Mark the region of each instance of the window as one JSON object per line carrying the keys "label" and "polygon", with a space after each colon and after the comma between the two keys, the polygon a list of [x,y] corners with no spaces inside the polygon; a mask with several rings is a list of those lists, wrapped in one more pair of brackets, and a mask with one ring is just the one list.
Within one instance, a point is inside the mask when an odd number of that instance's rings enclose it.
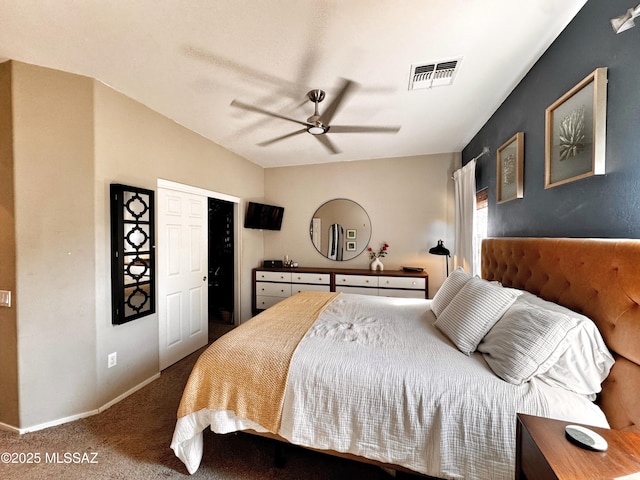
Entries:
{"label": "window", "polygon": [[479,272],[481,265],[481,247],[483,239],[487,238],[488,234],[488,187],[476,192],[476,204],[475,227],[475,242],[474,263]]}

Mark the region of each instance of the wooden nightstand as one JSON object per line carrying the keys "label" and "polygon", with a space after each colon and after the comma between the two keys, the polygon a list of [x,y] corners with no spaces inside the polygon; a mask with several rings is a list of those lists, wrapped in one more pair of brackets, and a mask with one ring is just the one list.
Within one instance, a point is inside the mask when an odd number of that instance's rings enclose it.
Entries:
{"label": "wooden nightstand", "polygon": [[565,437],[564,426],[573,423],[522,414],[517,415],[516,479],[540,480],[553,479],[603,479],[640,478],[640,433],[611,430],[588,426],[587,427],[600,434],[608,443],[608,450],[604,452],[589,451],[575,445]]}

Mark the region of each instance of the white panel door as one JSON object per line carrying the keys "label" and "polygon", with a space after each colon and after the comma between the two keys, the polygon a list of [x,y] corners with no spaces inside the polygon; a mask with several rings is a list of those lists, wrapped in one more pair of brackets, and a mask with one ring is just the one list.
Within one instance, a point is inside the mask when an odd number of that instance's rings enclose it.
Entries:
{"label": "white panel door", "polygon": [[158,308],[159,324],[160,368],[164,369],[208,343],[208,284],[207,280],[208,262],[208,199],[204,196],[162,188],[158,188],[158,252]]}

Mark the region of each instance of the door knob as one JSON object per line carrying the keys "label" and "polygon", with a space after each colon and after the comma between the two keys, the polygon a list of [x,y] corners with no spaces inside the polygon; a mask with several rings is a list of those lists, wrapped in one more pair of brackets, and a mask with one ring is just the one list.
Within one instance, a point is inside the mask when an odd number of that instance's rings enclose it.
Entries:
{"label": "door knob", "polygon": [[204,276],[203,279],[203,281],[206,281],[206,278],[208,277]]}

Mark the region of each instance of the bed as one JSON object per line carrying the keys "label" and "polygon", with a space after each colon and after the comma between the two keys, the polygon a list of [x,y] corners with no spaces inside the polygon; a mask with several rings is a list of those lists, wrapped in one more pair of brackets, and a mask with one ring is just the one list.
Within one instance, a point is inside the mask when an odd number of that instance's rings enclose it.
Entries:
{"label": "bed", "polygon": [[[602,426],[638,431],[640,416],[640,282],[635,278],[640,261],[640,241],[626,240],[502,238],[483,242],[482,280],[454,270],[433,300],[401,299],[330,293],[305,293],[283,301],[216,341],[199,359],[185,387],[171,446],[191,474],[197,470],[202,456],[202,431],[207,427],[220,434],[241,430],[315,449],[375,463],[391,469],[411,471],[439,478],[514,478],[516,413],[525,413]],[[543,334],[543,343],[522,344],[522,329],[530,331],[524,338]],[[504,349],[515,341],[520,347]]]}

